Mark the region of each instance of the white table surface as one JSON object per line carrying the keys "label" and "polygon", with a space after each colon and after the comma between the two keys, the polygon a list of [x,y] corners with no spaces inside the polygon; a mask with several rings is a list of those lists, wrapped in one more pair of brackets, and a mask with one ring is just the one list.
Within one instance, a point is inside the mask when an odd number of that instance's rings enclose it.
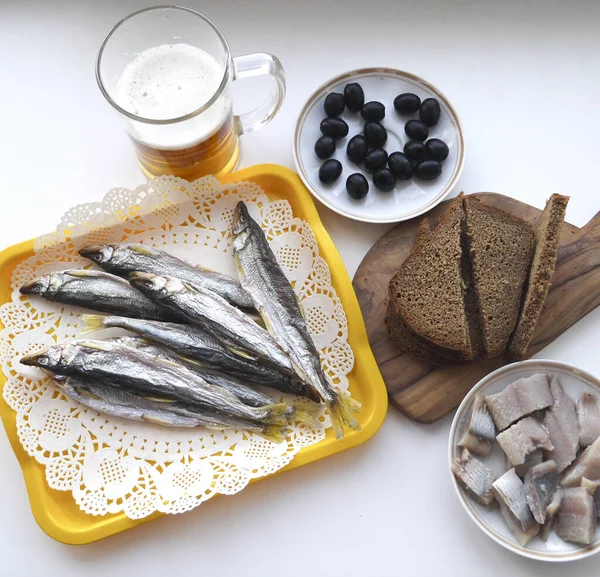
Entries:
{"label": "white table surface", "polygon": [[[236,54],[267,50],[279,56],[287,71],[288,96],[278,117],[268,127],[244,138],[241,167],[266,161],[292,166],[291,137],[298,111],[314,88],[336,73],[362,66],[392,66],[421,75],[445,91],[462,118],[467,144],[466,168],[455,192],[498,191],[540,207],[552,191],[572,195],[566,218],[580,227],[600,209],[598,174],[600,146],[600,6],[597,2],[442,0],[339,1],[307,0],[203,1],[187,0],[186,4],[205,13],[221,27]],[[85,547],[69,547],[53,541],[40,530],[32,517],[20,469],[5,436],[0,433],[0,576],[207,575],[314,576],[390,575],[431,576],[580,575],[598,575],[600,556],[565,566],[537,563],[506,552],[480,532],[461,509],[448,482],[446,445],[451,416],[431,426],[415,424],[391,408],[378,435],[361,447],[252,486],[235,496],[216,499],[185,515],[169,517]],[[53,229],[64,211],[77,203],[98,200],[114,186],[134,187],[143,181],[118,118],[96,89],[93,60],[106,31],[123,16],[148,4],[146,0],[37,2],[0,0],[0,157],[3,170],[0,187],[0,248]],[[565,361],[600,375],[598,347],[600,310],[596,310],[542,352],[540,356]],[[389,227],[351,222],[319,205],[319,211],[352,276],[366,251]],[[265,83],[248,81],[235,92],[259,92],[245,101],[256,102]]]}

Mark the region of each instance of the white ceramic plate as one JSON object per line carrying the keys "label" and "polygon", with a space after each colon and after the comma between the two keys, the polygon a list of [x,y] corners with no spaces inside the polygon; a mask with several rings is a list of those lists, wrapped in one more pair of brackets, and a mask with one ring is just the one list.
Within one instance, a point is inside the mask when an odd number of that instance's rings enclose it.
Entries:
{"label": "white ceramic plate", "polygon": [[[475,395],[479,393],[486,395],[498,392],[517,379],[541,372],[557,374],[566,393],[576,401],[584,390],[600,394],[600,381],[591,375],[568,364],[549,360],[529,360],[505,366],[491,373],[477,384],[464,399],[457,411],[451,427],[449,443],[449,467],[454,459],[462,450],[457,445],[466,424]],[[461,504],[478,527],[491,538],[504,547],[520,555],[534,559],[546,561],[571,561],[592,555],[600,551],[600,527],[598,528],[594,542],[588,546],[581,546],[563,541],[552,531],[547,542],[542,541],[540,537],[536,537],[524,548],[515,539],[497,508],[488,510],[470,498],[458,483],[450,470],[452,482]],[[478,457],[497,474],[505,473],[506,469],[504,454],[496,442],[489,457]]]}
{"label": "white ceramic plate", "polygon": [[[462,170],[465,151],[462,129],[457,114],[447,99],[441,92],[421,78],[406,72],[387,68],[367,68],[344,73],[328,81],[315,91],[302,109],[297,122],[293,146],[294,159],[300,176],[313,195],[332,210],[350,218],[367,222],[395,222],[410,219],[428,211],[444,199],[453,188]],[[404,125],[407,120],[418,116],[401,116],[395,110],[393,104],[394,98],[401,93],[410,92],[417,94],[423,100],[429,97],[438,98],[442,111],[440,122],[430,130],[429,138],[440,138],[446,142],[450,150],[448,158],[444,161],[442,175],[435,180],[427,182],[413,178],[409,181],[398,181],[394,191],[382,192],[376,189],[372,182],[372,176],[346,157],[346,145],[354,135],[361,133],[364,122],[358,113],[352,113],[346,110],[341,116],[349,126],[349,133],[347,137],[338,141],[336,151],[332,157],[340,161],[343,167],[343,174],[333,185],[324,185],[318,178],[319,168],[324,161],[318,158],[314,151],[315,142],[321,136],[320,123],[326,116],[323,107],[324,98],[331,92],[343,92],[345,84],[359,82],[365,92],[365,102],[380,101],[386,106],[386,115],[382,123],[388,131],[388,140],[384,147],[389,154],[401,150],[408,139],[404,131]],[[346,193],[345,183],[348,176],[356,172],[363,172],[369,183],[369,194],[364,198],[357,201]]]}

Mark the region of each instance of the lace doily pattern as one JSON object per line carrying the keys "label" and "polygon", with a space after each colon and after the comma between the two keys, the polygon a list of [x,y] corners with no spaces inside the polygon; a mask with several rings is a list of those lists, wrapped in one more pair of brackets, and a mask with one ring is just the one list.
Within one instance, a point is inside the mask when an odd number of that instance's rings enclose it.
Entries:
{"label": "lace doily pattern", "polygon": [[300,450],[323,439],[330,420],[325,414],[318,429],[298,424],[284,443],[276,444],[244,431],[167,428],[105,416],[82,406],[62,394],[47,375],[37,369],[19,364],[22,356],[51,344],[78,338],[83,310],[22,296],[18,290],[22,284],[50,271],[91,266],[77,254],[80,248],[90,243],[135,242],[165,249],[185,259],[231,275],[236,275],[232,251],[231,226],[235,204],[241,199],[247,203],[252,216],[260,222],[275,253],[305,309],[308,325],[321,355],[322,364],[331,382],[344,391],[348,386],[347,376],[355,361],[347,340],[347,324],[344,310],[332,286],[328,266],[320,256],[313,232],[307,222],[295,217],[286,200],[270,200],[257,184],[246,182],[223,186],[210,176],[191,183],[171,177],[160,177],[134,190],[119,188],[111,190],[102,202],[77,205],[66,213],[54,232],[36,239],[33,255],[17,265],[11,278],[12,300],[0,307],[0,320],[4,328],[0,334],[0,361],[6,380],[2,396],[16,413],[19,438],[26,452],[44,465],[47,482],[55,490],[70,491],[81,510],[94,515],[122,512],[134,520],[155,512],[178,513],[190,510],[216,494],[233,494],[243,489],[251,479],[269,475],[287,465]]}

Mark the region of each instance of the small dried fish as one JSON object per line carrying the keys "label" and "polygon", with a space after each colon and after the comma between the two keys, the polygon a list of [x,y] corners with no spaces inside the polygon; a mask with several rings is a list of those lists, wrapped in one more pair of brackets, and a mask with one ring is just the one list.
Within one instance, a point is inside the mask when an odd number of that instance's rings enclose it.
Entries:
{"label": "small dried fish", "polygon": [[139,337],[119,337],[111,340],[132,348],[148,353],[156,358],[168,360],[186,367],[196,373],[207,382],[215,386],[219,386],[235,395],[239,399],[247,405],[255,407],[260,407],[274,404],[274,400],[266,394],[251,388],[233,378],[215,372],[211,372],[204,369],[199,365],[180,356],[166,348],[147,341]]}
{"label": "small dried fish", "polygon": [[527,503],[524,485],[513,469],[511,469],[493,483],[492,488],[494,495],[500,506],[500,510],[508,526],[511,530],[520,544],[524,546],[539,532],[540,526],[535,520]]}
{"label": "small dried fish", "polygon": [[352,413],[360,411],[360,403],[332,386],[322,368],[319,354],[307,326],[296,294],[280,266],[259,224],[252,219],[245,204],[240,201],[235,209],[233,231],[233,247],[242,286],[250,295],[269,332],[284,352],[289,356],[298,375],[318,393],[322,400],[326,403],[336,438],[342,439],[344,428],[360,431],[360,426]]}
{"label": "small dried fish", "polygon": [[91,260],[110,273],[126,278],[133,272],[143,272],[178,278],[216,293],[233,305],[243,308],[251,309],[253,305],[250,297],[242,288],[239,282],[234,278],[190,264],[176,257],[161,250],[143,245],[135,244],[108,244],[104,245],[90,245],[78,251],[80,255]]}
{"label": "small dried fish", "polygon": [[577,403],[577,411],[580,428],[580,435],[579,442],[582,447],[587,447],[600,437],[600,408],[597,396],[591,392],[585,391],[582,394]]}
{"label": "small dried fish", "polygon": [[[520,478],[524,478],[530,468],[543,462],[544,459],[542,450],[536,450],[527,456],[525,460],[522,464],[514,466],[515,472]],[[507,470],[513,467],[513,466],[507,456],[506,458],[506,466]]]}
{"label": "small dried fish", "polygon": [[496,478],[492,471],[480,461],[471,455],[468,449],[463,449],[461,456],[454,459],[452,466],[452,470],[457,480],[475,500],[488,507],[493,503],[492,485]]}
{"label": "small dried fish", "polygon": [[596,509],[597,517],[600,518],[600,481],[592,481],[584,477],[582,479],[581,486],[584,488],[593,496]]}
{"label": "small dried fish", "polygon": [[509,460],[513,466],[523,464],[531,453],[539,449],[543,449],[548,451],[554,449],[547,429],[532,417],[527,417],[501,433],[497,437],[498,442]]}
{"label": "small dried fish", "polygon": [[542,526],[541,537],[543,541],[547,540],[551,531],[553,530],[557,520],[562,500],[562,488],[558,487],[554,493],[552,500],[546,509],[545,524]]}
{"label": "small dried fish", "polygon": [[260,425],[275,425],[281,427],[287,425],[290,410],[290,406],[285,403],[258,408],[247,406],[234,395],[220,387],[213,386],[185,367],[152,356],[119,343],[104,341],[76,341],[76,342],[50,346],[41,352],[28,355],[21,359],[22,364],[36,366],[60,375],[72,376],[120,386],[121,389],[151,400],[164,399],[181,402],[193,407],[200,406],[204,411],[211,412],[237,420],[239,428],[243,428],[242,422],[249,422]]}
{"label": "small dried fish", "polygon": [[575,487],[580,486],[583,477],[593,481],[600,481],[600,437],[595,442],[591,444],[563,474],[561,480],[561,484],[565,487]]}
{"label": "small dried fish", "polygon": [[549,505],[558,486],[559,481],[559,477],[556,463],[551,460],[539,464],[531,468],[527,473],[525,477],[524,484],[527,502],[534,517],[538,523],[544,524],[546,517],[546,510]]}
{"label": "small dried fish", "polygon": [[580,544],[587,545],[591,544],[595,537],[597,521],[596,509],[593,498],[585,488],[582,487],[564,488],[563,493],[556,530],[557,533],[563,540]]}
{"label": "small dried fish", "polygon": [[557,376],[552,376],[550,387],[554,401],[553,405],[547,410],[542,423],[548,430],[553,449],[545,452],[545,457],[555,462],[559,473],[573,462],[577,454],[580,430],[574,402],[564,391]]}
{"label": "small dried fish", "polygon": [[266,425],[260,425],[250,421],[240,421],[221,414],[203,411],[200,407],[192,407],[180,402],[167,402],[149,399],[107,384],[102,382],[72,377],[54,379],[58,386],[65,394],[82,405],[107,415],[138,421],[143,421],[169,427],[194,427],[201,426],[220,429],[234,427],[242,427],[247,430],[263,434],[275,440],[283,440],[286,430]]}
{"label": "small dried fish", "polygon": [[473,453],[484,456],[488,455],[492,448],[497,432],[493,420],[481,395],[477,394],[474,400],[469,420],[463,435],[458,444],[461,447],[467,448]]}
{"label": "small dried fish", "polygon": [[286,393],[307,397],[316,402],[320,401],[319,396],[296,376],[285,375],[272,368],[253,361],[227,348],[220,340],[200,327],[196,326],[114,316],[83,315],[83,333],[91,332],[107,328],[121,328],[131,331],[148,340],[167,347],[182,356],[192,360],[208,370],[221,372],[241,380],[245,383],[267,386]]}
{"label": "small dried fish", "polygon": [[484,399],[490,411],[497,428],[501,431],[520,419],[534,412],[551,406],[554,402],[549,385],[550,379],[548,374],[537,373],[528,377],[520,379],[512,383],[499,393],[486,396]]}
{"label": "small dried fish", "polygon": [[164,320],[181,320],[172,313],[164,310],[148,299],[135,289],[126,281],[116,276],[100,271],[92,271],[81,269],[74,269],[44,275],[33,281],[23,284],[20,289],[21,294],[36,294],[50,301],[68,305],[83,307],[98,311],[144,319]]}
{"label": "small dried fish", "polygon": [[131,273],[130,283],[153,301],[206,330],[222,341],[230,350],[234,350],[238,354],[270,366],[290,376],[295,375],[295,371],[291,361],[268,332],[257,324],[241,311],[216,294],[198,286],[193,286],[176,278],[170,278],[144,273]]}

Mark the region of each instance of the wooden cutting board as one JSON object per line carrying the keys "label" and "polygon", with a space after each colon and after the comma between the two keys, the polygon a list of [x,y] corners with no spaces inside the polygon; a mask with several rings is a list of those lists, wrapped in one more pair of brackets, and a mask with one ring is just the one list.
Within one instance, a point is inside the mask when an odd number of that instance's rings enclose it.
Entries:
{"label": "wooden cutting board", "polygon": [[[364,318],[371,346],[385,382],[392,403],[410,418],[423,423],[434,422],[457,407],[470,389],[484,376],[510,361],[505,357],[445,367],[438,367],[420,362],[401,352],[388,335],[384,323],[388,297],[388,283],[410,252],[421,218],[397,224],[372,247],[358,268],[353,283]],[[561,234],[557,265],[550,290],[532,342],[527,352],[527,358],[541,350],[594,308],[600,304],[600,212],[581,229],[564,222]],[[499,194],[481,193],[475,195],[483,201],[519,216],[536,226],[542,210]],[[427,214],[433,227],[450,202],[446,200]]]}

